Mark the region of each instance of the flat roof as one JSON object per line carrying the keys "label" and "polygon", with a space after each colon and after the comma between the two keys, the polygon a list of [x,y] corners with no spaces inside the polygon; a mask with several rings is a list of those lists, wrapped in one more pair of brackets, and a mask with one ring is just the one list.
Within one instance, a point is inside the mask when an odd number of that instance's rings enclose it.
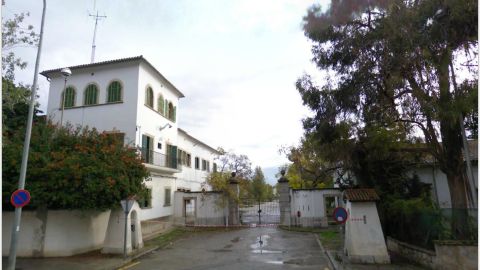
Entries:
{"label": "flat roof", "polygon": [[194,137],[189,134],[184,130],[180,128],[178,128],[178,131],[182,133],[191,139],[195,142],[202,145],[210,150],[215,153],[219,155],[222,154],[219,151],[210,146]]}
{"label": "flat roof", "polygon": [[[175,93],[182,98],[186,96],[180,91],[169,81],[148,61],[141,55],[139,56],[111,60],[105,61],[92,63],[73,66],[67,67],[73,70],[84,69],[94,67],[98,67],[115,64],[121,63],[132,62],[142,62],[146,64],[158,75],[164,80],[165,80],[168,86],[172,88]],[[51,69],[40,72],[40,74],[50,79],[50,74],[59,73],[63,67],[61,68]]]}

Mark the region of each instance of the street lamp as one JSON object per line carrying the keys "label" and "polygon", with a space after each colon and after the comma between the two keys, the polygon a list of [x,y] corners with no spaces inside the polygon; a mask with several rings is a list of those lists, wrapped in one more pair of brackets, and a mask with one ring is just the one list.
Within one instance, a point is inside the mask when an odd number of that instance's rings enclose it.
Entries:
{"label": "street lamp", "polygon": [[60,71],[65,80],[63,92],[62,105],[61,119],[60,124],[63,125],[63,121],[64,107],[65,103],[66,89],[67,78],[72,74],[71,70],[67,67],[68,68],[62,68],[61,71]]}

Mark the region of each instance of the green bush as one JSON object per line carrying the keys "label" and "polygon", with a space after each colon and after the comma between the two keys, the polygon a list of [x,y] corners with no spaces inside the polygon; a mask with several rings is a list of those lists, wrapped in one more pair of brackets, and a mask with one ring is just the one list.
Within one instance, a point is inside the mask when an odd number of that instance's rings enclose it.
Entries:
{"label": "green bush", "polygon": [[[51,209],[78,209],[85,210],[89,209],[104,210],[118,207],[120,200],[133,195],[145,194],[145,187],[143,181],[149,174],[135,150],[127,148],[117,137],[91,129],[86,128],[58,127],[48,122],[37,122],[33,125],[25,188],[31,193],[31,202],[26,208],[34,209],[39,207]],[[24,136],[25,132],[24,127],[3,134],[3,156],[2,165],[3,169],[2,196],[4,210],[11,210],[10,197],[12,192],[17,189],[21,162]]]}

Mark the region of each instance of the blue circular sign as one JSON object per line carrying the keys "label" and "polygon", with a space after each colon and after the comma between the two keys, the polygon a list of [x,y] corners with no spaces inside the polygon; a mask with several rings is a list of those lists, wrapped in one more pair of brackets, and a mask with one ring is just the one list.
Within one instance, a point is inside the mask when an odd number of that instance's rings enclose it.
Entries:
{"label": "blue circular sign", "polygon": [[11,200],[10,200],[13,206],[14,205],[16,208],[25,206],[26,205],[30,202],[30,195],[28,191],[26,190],[16,190],[16,191],[12,193]]}
{"label": "blue circular sign", "polygon": [[338,207],[334,209],[333,213],[333,217],[336,222],[340,224],[342,224],[346,222],[348,218],[348,213],[346,209],[342,207]]}

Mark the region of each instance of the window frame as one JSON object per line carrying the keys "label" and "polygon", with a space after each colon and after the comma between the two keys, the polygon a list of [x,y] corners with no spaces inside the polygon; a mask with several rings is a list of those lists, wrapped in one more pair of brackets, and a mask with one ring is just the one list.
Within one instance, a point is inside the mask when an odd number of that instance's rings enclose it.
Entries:
{"label": "window frame", "polygon": [[[166,100],[161,93],[159,93],[157,99],[157,110],[163,117],[165,114],[165,102]],[[162,100],[161,107],[160,104],[160,98]]]}
{"label": "window frame", "polygon": [[[153,207],[152,201],[153,195],[152,191],[153,189],[154,188],[147,187],[148,192],[147,190],[148,198],[147,197],[145,201],[139,201],[138,203],[140,208],[143,209],[152,209]],[[145,202],[145,204],[142,203]],[[144,197],[143,199],[145,199]]]}
{"label": "window frame", "polygon": [[[98,105],[99,103],[99,89],[100,89],[97,83],[93,82],[89,82],[91,83],[88,83],[84,90],[84,94],[83,96],[84,100],[83,105],[85,106],[89,106]],[[90,86],[95,86],[96,91],[95,98],[95,103],[91,103],[87,104],[87,91],[88,91]]]}
{"label": "window frame", "polygon": [[[107,91],[106,103],[112,103],[123,102],[123,90],[124,88],[123,83],[122,81],[118,79],[113,79],[115,80],[110,81],[107,86]],[[113,83],[118,83],[120,87],[119,92],[119,100],[111,101],[110,100],[110,88]]]}
{"label": "window frame", "polygon": [[[76,101],[76,88],[72,85],[70,85],[66,87],[66,88],[62,90],[61,94],[60,107],[63,108],[70,108],[75,107]],[[63,103],[66,103],[67,99],[66,97],[64,101],[64,99],[63,96],[69,88],[73,90],[73,97],[72,106],[67,106]]]}
{"label": "window frame", "polygon": [[[147,85],[145,89],[145,101],[144,99],[145,106],[150,107],[148,108],[154,109],[154,91],[152,86],[148,85]],[[150,91],[148,90],[151,90],[151,104],[152,105],[148,104],[148,94]]]}
{"label": "window frame", "polygon": [[200,170],[200,158],[199,157],[195,157],[195,169]]}
{"label": "window frame", "polygon": [[[172,197],[171,195],[172,191],[171,187],[164,187],[164,205],[162,206],[167,207],[172,206]],[[169,199],[167,204],[167,194],[168,194],[168,199]],[[167,189],[169,192],[167,193]]]}

